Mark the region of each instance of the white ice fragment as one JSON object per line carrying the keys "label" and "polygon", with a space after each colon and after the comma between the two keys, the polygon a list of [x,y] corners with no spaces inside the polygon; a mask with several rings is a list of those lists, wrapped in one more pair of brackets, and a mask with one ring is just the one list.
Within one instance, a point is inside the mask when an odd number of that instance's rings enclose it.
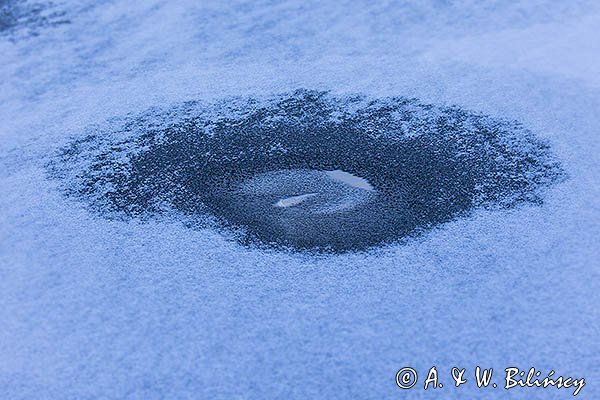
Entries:
{"label": "white ice fragment", "polygon": [[366,179],[359,177],[347,172],[340,170],[334,170],[332,171],[325,171],[326,174],[332,179],[346,184],[350,186],[371,191],[375,189]]}
{"label": "white ice fragment", "polygon": [[274,205],[278,207],[288,207],[297,205],[301,203],[307,199],[316,195],[318,194],[316,193],[309,193],[307,194],[299,195],[281,199],[277,202]]}

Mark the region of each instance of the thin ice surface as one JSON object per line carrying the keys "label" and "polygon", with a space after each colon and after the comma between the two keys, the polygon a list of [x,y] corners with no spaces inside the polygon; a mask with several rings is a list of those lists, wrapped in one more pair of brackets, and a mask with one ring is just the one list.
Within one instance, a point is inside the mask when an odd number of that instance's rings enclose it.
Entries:
{"label": "thin ice surface", "polygon": [[[512,207],[525,202],[541,203],[542,188],[561,180],[564,174],[547,146],[516,122],[495,119],[457,107],[439,107],[404,98],[369,99],[359,96],[335,97],[323,92],[299,90],[264,99],[228,99],[216,104],[188,103],[160,112],[155,108],[139,116],[128,119],[118,130],[116,141],[107,141],[110,133],[95,129],[63,149],[49,165],[50,176],[60,178],[66,193],[89,203],[91,208],[107,216],[154,218],[166,210],[205,228],[202,222],[216,218],[223,226],[244,231],[238,237],[245,243],[257,242],[294,249],[341,252],[366,249],[395,242],[468,214],[480,206]],[[294,208],[272,209],[272,203],[285,205],[303,205]],[[352,171],[366,180],[344,171]]]}
{"label": "thin ice surface", "polygon": [[[600,113],[597,7],[596,1],[541,1],[513,2],[411,2],[382,4],[370,2],[176,2],[113,2],[67,3],[69,24],[41,27],[39,36],[0,34],[0,311],[0,397],[5,398],[298,398],[395,398],[405,395],[393,383],[394,374],[401,366],[412,365],[422,371],[434,364],[442,371],[454,366],[533,367],[586,377],[581,398],[599,398],[599,295],[598,278]],[[516,120],[550,144],[570,178],[550,188],[543,205],[527,205],[509,210],[483,210],[440,227],[415,242],[370,253],[312,257],[244,248],[209,229],[194,230],[168,220],[108,220],[87,211],[78,201],[65,199],[45,168],[51,156],[93,124],[115,129],[121,123],[110,118],[194,99],[208,102],[228,96],[259,96],[286,92],[301,87],[334,91],[339,96],[360,92],[374,98],[400,95],[439,105],[455,105],[507,120]],[[488,394],[469,386],[443,392],[412,390],[410,398],[479,398]],[[501,390],[502,398],[572,398],[568,391]]]}

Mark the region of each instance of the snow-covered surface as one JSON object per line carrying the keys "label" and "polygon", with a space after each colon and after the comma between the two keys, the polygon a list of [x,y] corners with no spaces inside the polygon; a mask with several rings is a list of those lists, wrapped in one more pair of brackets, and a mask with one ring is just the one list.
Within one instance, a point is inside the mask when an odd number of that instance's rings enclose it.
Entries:
{"label": "snow-covered surface", "polygon": [[[401,392],[394,383],[395,371],[404,366],[445,369],[455,366],[534,367],[587,378],[580,397],[591,400],[600,396],[600,286],[599,282],[600,192],[600,55],[600,8],[595,1],[450,2],[430,0],[398,3],[297,1],[216,2],[96,2],[56,5],[70,23],[41,27],[35,36],[17,26],[0,33],[0,398],[400,398],[480,398],[484,393],[471,385],[454,390]],[[130,221],[108,220],[89,212],[82,203],[62,195],[56,181],[48,178],[46,164],[54,153],[93,125],[110,125],[113,118],[188,100],[214,101],[229,96],[267,96],[300,88],[328,90],[337,95],[406,96],[439,105],[456,105],[496,117],[519,120],[537,136],[548,141],[569,177],[548,190],[543,205],[525,205],[509,210],[484,210],[444,225],[414,240],[365,253],[314,256],[243,247],[211,229],[194,230],[169,220]],[[488,396],[531,399],[570,398],[569,390],[512,390]]]}

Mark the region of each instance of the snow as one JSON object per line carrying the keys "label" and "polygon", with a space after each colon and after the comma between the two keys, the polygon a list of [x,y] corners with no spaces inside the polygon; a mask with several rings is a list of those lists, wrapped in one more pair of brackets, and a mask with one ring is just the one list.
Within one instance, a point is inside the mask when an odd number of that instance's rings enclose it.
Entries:
{"label": "snow", "polygon": [[[540,399],[572,397],[570,391],[551,389],[478,390],[471,385],[453,389],[449,377],[439,392],[416,387],[405,393],[394,384],[395,373],[404,366],[416,367],[421,377],[434,364],[443,372],[453,367],[536,368],[587,379],[579,399],[600,396],[600,314],[599,257],[600,217],[600,110],[598,32],[600,9],[595,1],[451,2],[433,1],[400,3],[260,1],[256,2],[67,2],[54,5],[63,24],[16,27],[0,34],[0,398],[329,398],[477,398]],[[63,147],[93,131],[110,132],[130,116],[192,100],[230,104],[225,98],[273,96],[300,88],[331,91],[334,95],[404,96],[439,106],[454,105],[498,118],[518,121],[550,145],[568,178],[547,188],[542,205],[528,204],[509,209],[483,209],[436,227],[422,235],[366,252],[315,255],[240,245],[225,232],[210,228],[194,229],[168,215],[143,219],[108,218],[90,211],[85,203],[63,194],[60,181],[50,178],[47,165]],[[115,132],[103,139],[112,144],[128,133]]]}

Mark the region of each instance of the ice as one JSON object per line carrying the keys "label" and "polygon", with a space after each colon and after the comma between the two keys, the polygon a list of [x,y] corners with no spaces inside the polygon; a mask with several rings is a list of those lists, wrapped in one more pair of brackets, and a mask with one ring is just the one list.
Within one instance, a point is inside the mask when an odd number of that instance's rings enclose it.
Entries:
{"label": "ice", "polygon": [[365,179],[354,175],[348,172],[339,170],[335,170],[333,171],[326,171],[326,174],[331,178],[347,184],[354,187],[370,191],[374,190],[371,184]]}
{"label": "ice", "polygon": [[275,203],[275,206],[280,207],[289,207],[297,205],[309,198],[316,196],[319,193],[309,193],[305,194],[294,196],[279,200]]}
{"label": "ice", "polygon": [[[535,368],[586,378],[586,385],[577,398],[592,399],[600,397],[599,341],[600,134],[598,30],[599,7],[596,1],[475,1],[386,3],[305,1],[259,2],[62,2],[44,11],[70,23],[38,23],[35,17],[0,32],[0,399],[115,398],[321,398],[526,399],[572,398],[571,391],[552,389],[476,389],[470,384],[455,390],[446,371],[443,389],[402,391],[394,384],[395,373],[403,366],[415,366],[421,379],[432,364],[444,372],[453,367]],[[481,113],[503,126],[517,120],[532,136],[549,144],[549,151],[564,170],[564,180],[540,185],[539,202],[526,201],[509,209],[484,207],[391,244],[357,252],[314,254],[243,245],[234,233],[188,217],[162,198],[150,198],[145,212],[99,213],[89,204],[117,188],[108,184],[91,187],[87,202],[64,192],[96,166],[96,176],[105,177],[136,155],[158,154],[174,162],[170,152],[147,153],[154,142],[131,141],[140,131],[157,132],[174,120],[173,128],[192,127],[200,109],[205,119],[239,121],[246,112],[281,94],[283,99],[298,88],[328,92],[335,98],[400,96],[427,104]],[[60,172],[64,179],[52,176],[50,165],[75,142],[80,143]],[[314,192],[300,192],[266,202],[270,213],[305,210],[315,197],[288,208],[272,207],[280,199]],[[361,194],[378,195],[377,178],[346,168],[338,168],[368,181],[374,192],[340,184]],[[411,141],[436,122],[434,112],[423,126],[397,125]],[[177,181],[174,173],[164,180],[139,181],[138,194],[153,193],[143,185]],[[261,154],[285,154],[285,145],[272,142]],[[362,102],[347,102],[343,108],[351,114],[366,108]],[[525,149],[519,132],[505,146]],[[216,107],[187,107],[184,102],[198,102]],[[265,124],[276,124],[279,117],[275,112]],[[166,164],[145,159],[148,168]],[[317,171],[332,171],[339,167],[321,166]],[[133,120],[142,125],[121,129]],[[20,12],[33,2],[19,2]],[[330,115],[343,121],[344,111]],[[160,134],[148,136],[160,144]]]}
{"label": "ice", "polygon": [[[449,221],[466,216],[478,207],[514,207],[527,202],[541,203],[543,190],[565,178],[564,171],[546,144],[516,122],[498,120],[457,107],[441,107],[400,97],[376,99],[334,96],[325,92],[298,90],[269,98],[226,101],[227,108],[220,102],[209,104],[191,102],[162,111],[154,108],[138,116],[130,116],[109,131],[95,131],[63,148],[49,164],[49,177],[60,179],[65,194],[78,198],[104,217],[155,218],[168,212],[173,217],[186,220],[197,228],[215,222],[223,228],[233,230],[243,244],[257,243],[297,249],[340,252],[362,250],[416,236]],[[276,212],[271,206],[283,198],[313,191],[320,195],[288,211]],[[355,181],[365,184],[346,170],[368,178],[380,190],[376,192],[356,187]],[[108,139],[111,132],[120,134],[115,142]],[[235,105],[237,115],[228,112]]]}

